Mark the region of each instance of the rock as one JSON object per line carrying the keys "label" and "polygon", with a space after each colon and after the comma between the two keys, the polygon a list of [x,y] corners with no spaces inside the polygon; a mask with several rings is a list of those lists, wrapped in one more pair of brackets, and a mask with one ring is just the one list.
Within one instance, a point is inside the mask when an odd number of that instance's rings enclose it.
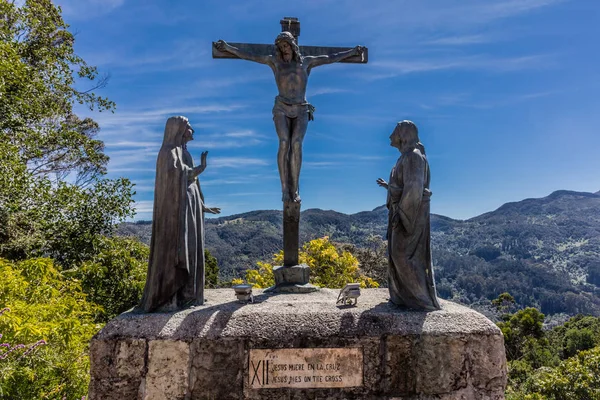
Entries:
{"label": "rock", "polygon": [[[335,306],[338,290],[325,289],[309,294],[267,294],[255,289],[255,304],[237,303],[232,289],[206,290],[205,305],[171,313],[140,314],[125,313],[110,322],[93,338],[90,351],[92,367],[89,399],[115,400],[136,399],[398,399],[406,400],[433,399],[495,400],[504,398],[506,382],[506,361],[502,333],[493,323],[477,312],[447,301],[441,301],[442,310],[430,312],[400,310],[389,305],[387,289],[364,289],[356,307]],[[274,387],[252,388],[249,381],[251,371],[250,358],[253,349],[271,349],[276,358],[277,349],[300,349],[345,348],[360,348],[362,353],[362,364],[356,367],[359,373],[362,367],[362,385],[353,387],[325,387],[318,382],[310,389],[294,387]]]}

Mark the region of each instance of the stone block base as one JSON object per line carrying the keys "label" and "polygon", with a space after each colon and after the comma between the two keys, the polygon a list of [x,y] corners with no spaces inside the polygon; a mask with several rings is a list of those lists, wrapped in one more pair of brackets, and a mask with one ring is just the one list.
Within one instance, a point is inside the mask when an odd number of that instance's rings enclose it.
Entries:
{"label": "stone block base", "polygon": [[[206,290],[207,303],[178,312],[149,314],[125,313],[108,323],[91,341],[91,378],[89,399],[115,400],[134,399],[306,399],[485,400],[503,400],[506,383],[506,363],[502,334],[493,323],[477,312],[447,301],[441,301],[442,310],[431,312],[403,311],[389,306],[387,289],[364,289],[356,307],[335,306],[338,290],[323,289],[309,294],[287,294],[271,295],[256,291],[255,304],[238,304],[231,289]],[[272,387],[272,380],[258,389],[255,381],[259,365],[250,359],[257,349],[267,349],[275,354],[282,349],[335,349],[342,354],[347,348],[360,353],[362,365],[350,364],[351,368],[362,369],[360,383],[352,387],[327,388],[319,383],[309,387]],[[334,363],[324,368],[336,368]]]}
{"label": "stone block base", "polygon": [[266,289],[266,292],[283,293],[310,293],[318,290],[319,288],[309,283],[310,273],[310,267],[304,263],[299,265],[289,266],[275,266],[273,269],[275,284],[273,287]]}

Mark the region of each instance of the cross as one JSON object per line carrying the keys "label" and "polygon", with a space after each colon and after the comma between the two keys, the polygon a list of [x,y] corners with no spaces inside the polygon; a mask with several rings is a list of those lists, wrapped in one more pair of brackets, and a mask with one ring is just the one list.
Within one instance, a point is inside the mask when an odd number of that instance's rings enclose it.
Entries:
{"label": "cross", "polygon": [[[314,46],[299,46],[302,56],[314,56],[331,54],[351,50],[351,47],[336,47]],[[269,55],[274,53],[274,44],[268,44],[232,43],[229,44],[244,51],[256,54]],[[282,32],[287,31],[292,33],[297,42],[300,35],[300,21],[294,17],[284,17],[280,22]],[[218,50],[215,46],[213,41],[212,53],[212,57],[218,59],[240,59],[231,53]],[[353,56],[340,61],[342,63],[362,63],[364,64],[368,62],[368,49],[364,48],[363,57],[359,56]]]}
{"label": "cross", "polygon": [[302,159],[302,143],[309,121],[313,119],[314,107],[308,103],[305,97],[309,74],[313,68],[323,65],[338,62],[363,64],[368,62],[368,49],[359,45],[353,48],[345,47],[297,46],[300,33],[300,21],[293,17],[285,17],[280,21],[282,30],[273,44],[227,43],[221,40],[213,43],[212,54],[213,58],[242,59],[268,65],[273,71],[279,92],[273,108],[273,119],[279,140],[278,165],[282,189],[284,259],[283,266],[274,268],[275,291],[313,291],[317,288],[309,288],[309,271],[307,265],[299,265],[299,225],[300,213],[299,178]]}

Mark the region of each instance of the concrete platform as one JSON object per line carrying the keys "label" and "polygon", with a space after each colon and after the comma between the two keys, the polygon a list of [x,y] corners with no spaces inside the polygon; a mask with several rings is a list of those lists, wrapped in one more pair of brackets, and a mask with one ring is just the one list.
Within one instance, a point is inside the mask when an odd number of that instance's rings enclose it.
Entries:
{"label": "concrete platform", "polygon": [[[363,289],[357,306],[335,306],[338,290],[323,289],[310,294],[267,294],[255,289],[255,304],[237,303],[232,289],[206,290],[206,305],[171,313],[141,314],[125,313],[110,322],[92,339],[90,399],[347,399],[503,399],[506,382],[506,363],[502,334],[492,322],[477,312],[447,301],[441,301],[442,310],[427,313],[395,309],[388,305],[388,289]],[[279,387],[256,387],[250,380],[252,370],[249,359],[254,349],[271,349],[275,353],[282,348],[307,349],[359,349],[361,355],[362,381],[358,387],[325,388],[316,383],[313,388]]]}

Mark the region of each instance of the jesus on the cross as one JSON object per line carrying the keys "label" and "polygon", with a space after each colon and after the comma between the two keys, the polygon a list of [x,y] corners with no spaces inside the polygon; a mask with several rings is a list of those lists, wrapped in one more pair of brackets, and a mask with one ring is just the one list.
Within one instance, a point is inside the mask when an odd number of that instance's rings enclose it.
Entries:
{"label": "jesus on the cross", "polygon": [[[277,158],[282,190],[282,202],[287,203],[292,201],[297,203],[301,201],[299,194],[299,178],[302,160],[302,142],[306,132],[308,121],[313,119],[314,107],[308,103],[305,96],[308,78],[312,68],[322,65],[338,62],[358,55],[364,63],[364,48],[360,46],[347,50],[324,55],[308,55],[302,56],[300,49],[292,33],[285,31],[279,34],[275,41],[275,49],[274,54],[266,54],[261,45],[247,45],[250,49],[254,48],[259,51],[247,51],[229,44],[222,40],[214,43],[215,48],[221,52],[230,53],[237,58],[256,62],[270,66],[274,74],[279,93],[276,97],[273,109],[273,118],[279,141],[279,146]],[[326,50],[327,49],[311,47],[316,50]]]}

